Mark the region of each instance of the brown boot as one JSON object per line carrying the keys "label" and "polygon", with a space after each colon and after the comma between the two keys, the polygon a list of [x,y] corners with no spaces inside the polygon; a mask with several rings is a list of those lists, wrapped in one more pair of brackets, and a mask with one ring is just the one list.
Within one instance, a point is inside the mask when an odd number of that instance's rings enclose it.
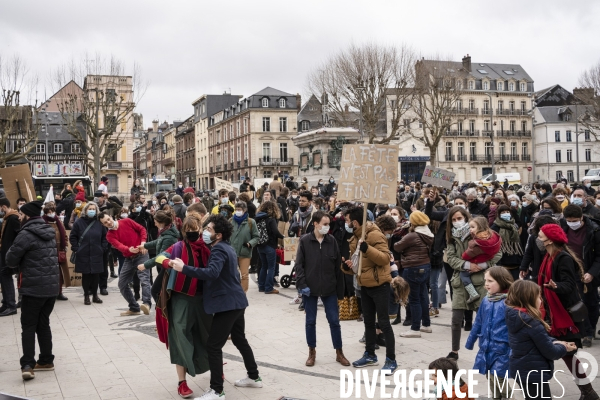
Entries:
{"label": "brown boot", "polygon": [[309,355],[305,365],[311,367],[315,365],[316,353],[316,349],[311,347],[309,347]]}
{"label": "brown boot", "polygon": [[338,362],[342,365],[345,366],[349,366],[350,364],[350,363],[346,358],[343,353],[343,351],[340,347],[340,349],[336,349],[336,362]]}

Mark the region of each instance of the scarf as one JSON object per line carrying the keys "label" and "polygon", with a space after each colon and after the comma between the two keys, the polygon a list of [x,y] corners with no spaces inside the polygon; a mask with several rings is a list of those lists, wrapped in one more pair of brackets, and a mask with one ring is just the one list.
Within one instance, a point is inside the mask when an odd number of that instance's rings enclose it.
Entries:
{"label": "scarf", "polygon": [[552,279],[552,265],[555,257],[547,253],[544,258],[540,267],[538,278],[538,284],[542,290],[544,298],[549,309],[550,321],[550,335],[554,337],[564,336],[570,332],[573,333],[578,333],[579,331],[572,320],[568,312],[560,301],[557,294],[551,289],[543,285],[546,284]]}
{"label": "scarf", "polygon": [[500,229],[499,234],[502,240],[501,250],[503,254],[512,255],[517,255],[522,256],[523,252],[520,244],[520,240],[518,232],[514,224],[514,220],[505,221],[500,218],[496,218],[494,222]]}
{"label": "scarf", "polygon": [[502,291],[504,292],[494,293],[495,294],[488,293],[487,296],[488,301],[492,302],[496,302],[501,300],[506,299],[507,295],[507,291]]}
{"label": "scarf", "polygon": [[470,228],[468,223],[466,223],[463,227],[459,228],[452,227],[452,236],[458,239],[463,240],[470,234]]}
{"label": "scarf", "polygon": [[248,213],[246,212],[240,217],[239,217],[236,215],[233,216],[234,221],[239,225],[241,225],[248,217]]}
{"label": "scarf", "polygon": [[47,223],[51,224],[55,224],[58,228],[60,235],[60,241],[59,246],[60,244],[59,250],[62,250],[66,248],[66,233],[63,225],[60,221],[58,217],[51,218],[47,214],[42,217]]}
{"label": "scarf", "polygon": [[297,210],[300,219],[303,221],[312,214],[313,207],[312,205],[308,207],[307,210],[303,212],[299,209]]}
{"label": "scarf", "polygon": [[73,212],[75,213],[78,218],[79,218],[81,213],[83,209],[87,203],[83,202],[82,202],[80,207],[75,207]]}

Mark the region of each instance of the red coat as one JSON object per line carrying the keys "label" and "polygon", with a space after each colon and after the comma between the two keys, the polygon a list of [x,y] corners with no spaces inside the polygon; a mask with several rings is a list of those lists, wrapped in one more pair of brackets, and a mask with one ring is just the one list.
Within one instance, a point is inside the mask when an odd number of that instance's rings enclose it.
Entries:
{"label": "red coat", "polygon": [[489,261],[500,251],[502,240],[498,234],[494,231],[491,231],[493,235],[488,239],[473,239],[469,241],[468,246],[464,253],[462,255],[462,259],[474,263],[480,263]]}

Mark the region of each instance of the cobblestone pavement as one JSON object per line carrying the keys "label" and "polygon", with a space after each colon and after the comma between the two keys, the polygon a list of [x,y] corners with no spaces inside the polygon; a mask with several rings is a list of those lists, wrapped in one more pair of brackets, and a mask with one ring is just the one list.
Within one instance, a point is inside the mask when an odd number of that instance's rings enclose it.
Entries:
{"label": "cobblestone pavement", "polygon": [[[82,288],[69,288],[64,291],[69,301],[57,302],[51,318],[56,369],[52,372],[37,372],[34,380],[24,383],[21,378],[19,360],[22,353],[20,334],[20,314],[0,319],[0,392],[32,399],[123,399],[158,400],[179,398],[176,391],[177,377],[174,366],[170,364],[168,350],[157,339],[154,328],[154,310],[149,316],[119,317],[120,312],[127,309],[125,301],[118,292],[116,279],[109,282],[109,295],[102,297],[104,304],[84,306]],[[308,353],[304,329],[304,314],[288,302],[296,293],[294,286],[280,290],[280,295],[266,295],[258,292],[256,282],[251,282],[248,294],[250,306],[246,312],[246,332],[259,364],[259,371],[265,385],[262,389],[240,389],[233,386],[233,382],[245,376],[242,360],[233,344],[229,340],[224,349],[226,396],[228,400],[246,399],[275,400],[285,396],[309,400],[340,399],[340,371],[343,367],[336,363],[324,310],[319,306],[317,329],[318,342],[316,364],[312,369],[304,365]],[[400,369],[425,369],[432,360],[447,355],[450,349],[450,309],[447,303],[440,311],[439,317],[432,319],[433,332],[418,339],[399,338],[397,334],[408,328],[400,325],[393,326],[396,336],[396,355]],[[341,321],[345,355],[352,361],[360,357],[365,348],[357,341],[363,335],[363,324],[356,321],[343,321]],[[195,396],[201,395],[209,386],[209,372],[189,379],[188,383]],[[581,395],[567,374],[557,373],[566,393],[563,399],[577,399]],[[464,370],[472,367],[476,352],[462,349],[459,364]],[[478,374],[477,392],[485,395],[487,384],[485,378]],[[594,341],[594,347],[586,350],[600,360],[600,341]],[[561,387],[554,382],[551,387],[557,397],[562,393]],[[377,351],[381,366],[385,354],[383,348]],[[555,369],[565,369],[563,361],[557,361]],[[600,391],[600,378],[593,383],[596,390]],[[290,267],[281,266],[281,275],[289,271]],[[467,336],[466,332],[462,339],[463,345]],[[380,398],[378,389],[374,398]],[[366,398],[363,387],[362,398]],[[518,393],[515,398],[522,398]]]}

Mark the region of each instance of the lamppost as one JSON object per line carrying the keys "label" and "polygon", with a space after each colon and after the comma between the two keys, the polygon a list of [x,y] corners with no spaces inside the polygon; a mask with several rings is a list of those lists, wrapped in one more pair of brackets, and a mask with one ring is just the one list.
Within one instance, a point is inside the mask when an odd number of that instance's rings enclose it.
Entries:
{"label": "lamppost", "polygon": [[45,148],[46,170],[46,176],[49,176],[49,161],[48,142],[48,138],[49,134],[48,129],[48,114],[45,107],[43,107],[42,110],[42,114],[44,118],[45,143]]}
{"label": "lamppost", "polygon": [[491,152],[491,161],[492,173],[492,177],[490,181],[492,181],[496,179],[495,169],[494,150],[494,135],[493,112],[492,93],[495,93],[496,97],[498,96],[498,92],[486,92],[488,93],[484,93],[489,97],[490,105],[490,130]]}

